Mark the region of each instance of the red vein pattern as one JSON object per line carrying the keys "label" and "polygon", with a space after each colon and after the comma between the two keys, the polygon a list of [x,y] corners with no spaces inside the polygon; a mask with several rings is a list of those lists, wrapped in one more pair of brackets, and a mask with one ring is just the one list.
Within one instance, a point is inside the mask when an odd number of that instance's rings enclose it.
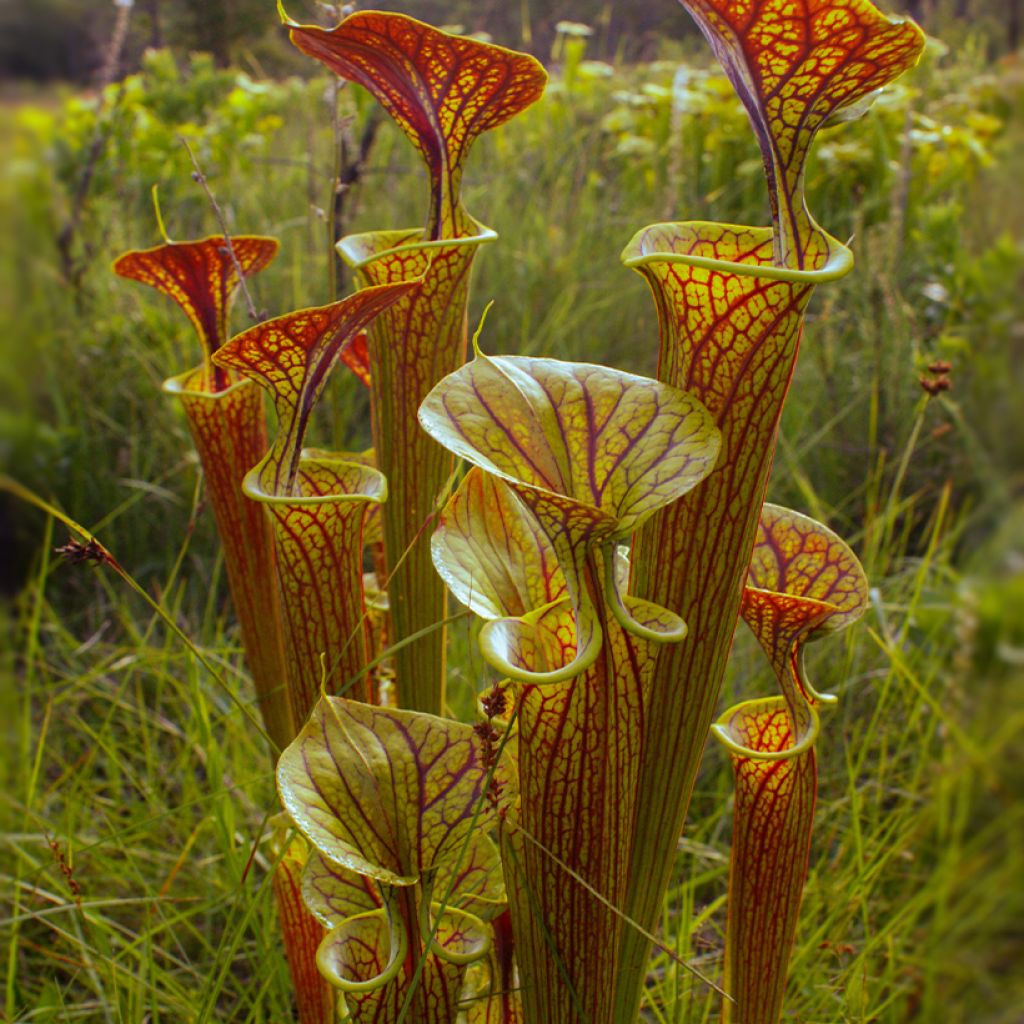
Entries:
{"label": "red vein pattern", "polygon": [[419,288],[420,281],[414,278],[378,287],[371,287],[330,305],[299,310],[259,324],[236,336],[219,350],[214,359],[215,365],[236,370],[256,381],[271,393],[280,426],[267,465],[261,474],[266,486],[281,495],[293,489],[304,440],[313,410],[339,357],[371,321],[392,305]]}
{"label": "red vein pattern", "polygon": [[795,936],[811,838],[817,778],[814,744],[818,731],[817,704],[834,699],[817,694],[804,677],[802,653],[804,643],[846,628],[860,617],[867,607],[868,585],[857,557],[836,534],[808,517],[774,505],[763,506],[742,603],[742,616],[769,658],[783,697],[748,701],[726,712],[712,730],[731,750],[736,783],[725,972],[726,987],[736,1002],[723,1010],[723,1021],[738,1024],[777,1024],[781,1015],[789,957]]}
{"label": "red vein pattern", "polygon": [[[431,891],[438,896],[447,896],[446,910],[473,912],[474,918],[458,913],[443,914],[437,940],[446,954],[472,952],[486,940],[487,928],[479,917],[503,916],[504,890],[498,850],[484,832],[479,830],[463,858],[440,863]],[[316,917],[332,932],[350,919],[380,911],[410,913],[426,899],[422,886],[411,887],[412,899],[404,901],[390,890],[391,905],[386,907],[377,883],[312,851],[302,881],[303,896]],[[328,976],[347,982],[381,977],[390,958],[391,937],[379,913],[364,921],[341,929],[322,945]],[[387,981],[382,983],[374,994],[350,997],[349,1004],[359,1019],[394,1020],[412,984],[416,961],[424,952],[418,919],[413,918],[405,933],[405,942],[417,955],[408,958],[386,992]],[[468,991],[479,992],[480,980],[445,968],[434,954],[429,954],[426,962],[425,995],[432,1005],[433,1019],[449,1021],[454,1007],[465,1003]],[[498,954],[494,950],[474,969],[479,973]],[[432,920],[442,913],[437,901],[430,903]],[[502,932],[500,923],[490,931],[500,939]]]}
{"label": "red vein pattern", "polygon": [[[478,351],[473,361],[440,382],[422,404],[419,419],[425,430],[446,448],[508,484],[535,517],[556,557],[572,602],[576,625],[576,659],[562,670],[563,679],[582,669],[596,656],[601,637],[584,582],[584,563],[593,547],[627,538],[638,523],[700,482],[712,468],[719,449],[719,436],[704,407],[691,396],[644,378],[599,366],[523,357],[487,357]],[[508,669],[489,640],[522,635],[503,618],[481,634],[484,653],[498,670]],[[554,682],[552,678],[523,677],[524,682]],[[487,544],[485,527],[475,539]]]}
{"label": "red vein pattern", "polygon": [[307,849],[302,837],[295,837],[279,861],[273,876],[273,886],[282,929],[282,936],[296,998],[300,1024],[335,1024],[337,998],[334,989],[319,972],[316,961],[317,951],[326,934],[325,928],[311,915],[304,902],[302,889]]}
{"label": "red vein pattern", "polygon": [[314,848],[309,852],[301,882],[302,896],[308,908],[322,924],[329,928],[349,917],[381,909],[384,905],[378,889],[372,879],[342,866],[329,859]]}
{"label": "red vein pattern", "polygon": [[791,720],[794,744],[802,750],[816,739],[818,723],[811,710],[818,696],[806,688],[797,659],[803,637],[813,632],[835,612],[835,608],[826,602],[757,590],[747,586],[744,591],[740,614],[767,654],[779,681]]}
{"label": "red vein pattern", "polygon": [[[179,397],[198,453],[225,558],[229,588],[264,724],[277,749],[284,749],[294,733],[287,691],[280,602],[276,581],[276,560],[271,527],[241,492],[246,472],[267,453],[267,439],[262,395],[250,383],[210,365],[210,357],[227,340],[230,309],[240,280],[222,235],[197,241],[170,243],[145,250],[127,252],[115,261],[113,270],[121,276],[147,284],[174,300],[185,312],[201,339],[204,365],[165,382],[164,390]],[[273,238],[242,236],[231,239],[235,254],[246,277],[262,269],[274,258],[279,245]]]}
{"label": "red vein pattern", "polygon": [[260,508],[246,497],[241,486],[247,473],[268,451],[262,390],[250,381],[240,380],[216,394],[203,390],[209,375],[201,368],[165,382],[165,390],[180,397],[201,464],[224,555],[224,564],[247,660],[265,727],[278,750],[284,749],[295,733],[288,693],[283,614],[277,580],[277,559],[272,528]]}
{"label": "red vein pattern", "polygon": [[[346,1010],[353,1024],[397,1024],[405,1007],[405,1019],[420,1024],[456,1024],[461,1018],[461,994],[467,967],[430,952],[423,954],[417,920],[408,916],[411,911],[399,913],[407,932],[406,939],[410,952],[393,977],[375,985],[387,969],[392,938],[386,913],[379,911],[347,919],[329,932],[320,948],[318,962],[324,974],[342,989]],[[435,942],[447,953],[462,955],[481,940],[480,933],[469,933],[463,926],[466,916],[446,911],[441,918]],[[414,984],[416,970],[421,958],[424,966]]]}
{"label": "red vein pattern", "polygon": [[[796,360],[805,309],[815,282],[843,274],[849,267],[848,252],[836,243],[816,254],[816,271],[779,273],[772,263],[772,231],[699,223],[653,225],[637,234],[623,255],[648,281],[657,307],[661,336],[658,378],[690,392],[707,406],[723,436],[718,464],[701,487],[659,512],[636,537],[632,562],[635,593],[680,615],[690,627],[686,643],[661,649],[653,683],[645,736],[629,914],[653,931],[674,868],[676,846],[726,666],[784,402]],[[624,943],[620,1013],[625,1020],[635,1016],[650,946],[637,932],[631,932]]]}
{"label": "red vein pattern", "polygon": [[[517,937],[526,1020],[588,1021],[592,1024],[618,1024],[615,1005],[621,943],[628,929],[620,913],[628,892],[645,705],[659,644],[625,631],[600,598],[606,588],[592,557],[585,569],[589,596],[596,608],[603,643],[596,661],[575,678],[543,686],[514,684],[519,691],[518,746],[520,769],[518,811],[507,816],[506,873]],[[566,641],[563,662],[572,660],[576,646]],[[653,619],[639,623],[657,631],[663,625]],[[563,618],[563,634],[571,635],[571,624]]]}
{"label": "red vein pattern", "polygon": [[415,634],[425,634],[397,651],[395,659],[399,702],[411,708],[440,715],[444,707],[445,655],[445,589],[431,569],[427,538],[440,495],[452,470],[452,459],[423,437],[416,425],[416,409],[433,384],[465,360],[467,303],[471,263],[479,245],[496,237],[466,214],[460,196],[463,164],[475,137],[498,126],[540,97],[547,75],[535,58],[473,39],[450,35],[403,15],[369,11],[352,14],[333,29],[289,24],[291,39],[298,48],[370,91],[406,134],[427,163],[432,194],[425,230],[383,232],[347,238],[338,245],[342,256],[354,266],[361,286],[425,277],[422,291],[399,305],[369,332],[369,370],[375,448],[393,497],[384,511],[385,555],[389,584],[392,641],[399,644]]}
{"label": "red vein pattern", "polygon": [[443,512],[431,541],[435,566],[457,599],[484,618],[520,617],[567,596],[565,576],[560,569],[555,551],[539,524],[508,485],[475,466],[468,472]]}
{"label": "red vein pattern", "polygon": [[[766,504],[762,507],[746,582],[746,597],[755,590],[766,596],[784,596],[788,599],[827,603],[830,607],[829,617],[815,628],[812,637],[819,632],[835,632],[845,628],[863,615],[868,601],[867,581],[859,561],[846,543],[832,531],[807,516],[775,505]],[[768,651],[763,635],[754,630]]]}
{"label": "red vein pattern", "polygon": [[[468,850],[459,858],[440,862],[433,877],[432,890],[437,897],[446,897],[446,905],[462,910],[468,910],[481,919],[493,917],[504,909],[505,891],[498,850],[495,845],[482,830],[472,837]],[[384,904],[378,886],[371,877],[346,867],[313,850],[309,855],[302,881],[303,896],[309,909],[329,928],[349,917],[383,908]]]}
{"label": "red vein pattern", "polygon": [[[473,727],[419,713],[374,707],[336,698],[323,698],[293,744],[283,753],[277,769],[281,800],[295,823],[323,857],[311,863],[311,906],[332,926],[317,955],[321,970],[344,994],[354,1021],[394,1022],[408,996],[411,1019],[429,1024],[454,1024],[466,964],[487,954],[488,931],[479,918],[462,907],[494,907],[505,897],[493,847],[482,833],[494,815],[483,795],[489,768]],[[426,951],[421,920],[425,913],[438,922],[436,946],[425,958],[423,973],[414,990],[412,984],[417,964]],[[335,919],[363,906],[377,891],[384,908]],[[352,871],[373,880],[373,888],[360,893],[347,874]],[[431,900],[431,893],[442,896],[452,889],[446,910]]]}
{"label": "red vein pattern", "polygon": [[815,692],[806,679],[800,658],[803,643],[842,629],[861,617],[867,605],[867,580],[855,555],[836,534],[806,516],[768,503],[762,509],[741,606],[741,614],[768,657],[778,679],[799,739],[812,724],[808,710],[815,702],[832,700]]}
{"label": "red vein pattern", "polygon": [[[390,500],[382,510],[386,575],[390,597],[391,641],[396,643],[431,627],[446,618],[445,588],[432,569],[429,544],[431,527],[441,493],[453,469],[453,458],[420,430],[415,417],[420,404],[435,383],[464,362],[467,338],[466,313],[472,263],[479,246],[497,237],[479,226],[476,235],[442,245],[421,244],[419,232],[399,231],[350,236],[338,245],[342,255],[354,268],[362,288],[422,279],[422,286],[383,313],[368,329],[368,347],[373,435],[378,467],[388,480]],[[395,653],[398,698],[402,706],[438,715],[444,710],[445,630],[434,629]]]}
{"label": "red vein pattern", "polygon": [[682,623],[662,610],[619,595],[605,574],[614,569],[614,543],[659,508],[698,483],[714,464],[719,440],[706,411],[688,395],[646,379],[600,367],[518,357],[488,358],[479,353],[474,361],[442,381],[421,406],[420,421],[433,437],[474,465],[445,511],[434,545],[435,561],[457,596],[489,621],[480,633],[483,656],[509,675],[518,694],[519,801],[506,818],[503,851],[527,1020],[614,1022],[613,1002],[623,921],[611,908],[622,903],[627,887],[644,700],[656,642],[682,639]]}
{"label": "red vein pattern", "polygon": [[[318,703],[311,718],[278,762],[278,783],[285,808],[312,844],[333,861],[389,885],[408,886],[457,853],[468,832],[481,799],[486,771],[478,741],[470,725],[403,710],[379,708],[340,698],[324,697]],[[489,820],[486,807],[478,816],[481,826]]]}
{"label": "red vein pattern", "polygon": [[452,35],[400,14],[369,11],[353,13],[332,30],[311,26],[293,26],[289,37],[299,49],[327,65],[339,76],[359,83],[375,97],[406,134],[426,162],[431,179],[431,205],[424,240],[462,237],[476,232],[476,226],[463,209],[459,197],[463,164],[473,141],[479,134],[499,126],[537,100],[542,93],[548,76],[533,57],[474,39]]}
{"label": "red vein pattern", "polygon": [[[611,617],[598,619],[604,639],[597,660],[581,674],[561,683],[519,686],[520,807],[507,818],[504,862],[517,943],[525,1019],[615,1024],[613,1003],[623,922],[608,906],[622,906],[627,891],[645,686],[649,684],[654,644],[629,635]],[[578,881],[580,877],[609,904],[600,901]]]}
{"label": "red vein pattern", "polygon": [[380,527],[379,516],[371,513],[364,527],[364,543],[367,548],[368,556],[378,568],[363,575],[366,646],[368,664],[373,666],[370,670],[371,703],[391,707],[398,707],[393,658],[390,654],[388,600],[386,591],[380,589],[383,576],[383,541],[372,539],[373,527]]}
{"label": "red vein pattern", "polygon": [[804,168],[808,151],[817,131],[829,120],[860,105],[915,64],[924,48],[924,35],[912,21],[886,18],[867,0],[681,0],[700,27],[745,106],[761,148],[768,180],[776,237],[775,259],[782,266],[805,269],[807,257],[823,247],[827,240],[807,211],[803,190]]}
{"label": "red vein pattern", "polygon": [[303,723],[324,684],[328,692],[339,693],[354,685],[354,694],[370,699],[370,682],[364,672],[367,660],[362,581],[363,527],[368,506],[382,502],[386,495],[386,480],[361,457],[317,453],[317,457],[304,457],[302,446],[312,411],[342,350],[380,312],[419,286],[415,281],[366,290],[328,306],[297,311],[252,327],[223,346],[215,356],[216,364],[245,374],[270,391],[277,411],[279,432],[267,457],[250,471],[244,483],[245,492],[269,511],[274,530],[287,639],[289,695],[295,724]]}
{"label": "red vein pattern", "polygon": [[[724,986],[736,1002],[723,1004],[723,1023],[728,1024],[778,1024],[782,1008],[789,957],[793,945],[807,866],[816,797],[817,766],[814,748],[796,756],[773,759],[734,756],[735,795]],[[793,745],[790,716],[782,700],[743,704],[732,713],[729,729],[740,743],[763,754],[783,753]]]}
{"label": "red vein pattern", "polygon": [[364,517],[369,506],[384,499],[386,492],[384,479],[378,472],[337,459],[300,461],[294,497],[268,494],[254,473],[247,479],[247,493],[266,507],[274,525],[288,644],[290,690],[295,721],[304,721],[323,687],[326,693],[350,695],[365,700],[371,699],[370,679],[364,672],[367,662],[362,563]]}
{"label": "red vein pattern", "polygon": [[[658,310],[661,333],[659,378],[692,391],[711,409],[724,437],[719,466],[697,494],[685,497],[654,519],[638,538],[634,569],[636,592],[683,616],[691,627],[689,643],[660,652],[645,736],[632,890],[626,910],[646,928],[653,928],[673,869],[676,847],[725,667],[783,404],[795,364],[804,311],[814,284],[841,276],[852,266],[850,252],[814,224],[803,197],[803,164],[814,134],[828,118],[851,108],[916,62],[923,46],[923,34],[910,22],[889,22],[866,0],[682,0],[704,32],[748,111],[764,155],[774,222],[772,231],[697,223],[653,226],[640,232],[626,248],[622,259],[647,277]],[[632,1019],[639,1003],[649,946],[636,932],[624,944],[618,1009],[622,1019]]]}
{"label": "red vein pattern", "polygon": [[[377,986],[371,983],[384,973],[388,965],[391,939],[386,915],[382,910],[349,918],[329,932],[318,958],[320,969],[333,984],[348,982],[367,986],[363,992],[347,992],[342,996],[346,1013],[355,1024],[390,1024],[398,1019],[405,989],[404,976]],[[424,978],[428,986],[433,974],[432,965],[425,965]]]}
{"label": "red vein pattern", "polygon": [[[147,250],[126,253],[113,264],[116,273],[157,288],[180,305],[196,329],[203,346],[204,362],[200,368],[165,382],[165,390],[180,397],[200,459],[224,552],[227,576],[262,716],[272,740],[280,751],[294,738],[295,728],[284,642],[284,623],[273,530],[262,509],[242,492],[247,472],[268,454],[263,394],[252,381],[241,379],[232,370],[210,363],[228,338],[230,309],[239,284],[238,266],[246,277],[267,266],[278,250],[275,239],[248,236],[232,239],[230,252],[222,235],[195,242],[170,243]],[[299,888],[300,846],[293,844],[279,864],[273,879],[284,945],[294,986],[301,1024],[334,1024],[335,995],[317,970],[315,956],[324,931],[304,905]]]}
{"label": "red vein pattern", "polygon": [[[203,347],[204,365],[209,366],[209,359],[228,338],[230,311],[240,282],[236,266],[223,236],[212,236],[198,241],[172,242],[145,250],[128,251],[114,262],[113,269],[120,276],[149,285],[174,300],[184,311],[195,328]],[[231,237],[231,247],[244,275],[248,277],[265,268],[276,256],[279,246],[277,240],[260,236]],[[229,376],[214,370],[214,380],[204,390],[219,391],[230,385]]]}

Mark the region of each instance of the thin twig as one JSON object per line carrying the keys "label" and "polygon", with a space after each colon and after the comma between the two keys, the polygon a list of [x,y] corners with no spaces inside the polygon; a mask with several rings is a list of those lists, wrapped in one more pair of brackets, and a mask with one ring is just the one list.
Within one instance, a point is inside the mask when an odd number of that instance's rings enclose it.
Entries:
{"label": "thin twig", "polygon": [[337,170],[333,189],[330,245],[335,261],[335,278],[334,297],[337,298],[345,286],[346,267],[337,250],[336,243],[343,237],[345,230],[347,200],[355,194],[354,190],[363,178],[378,131],[383,122],[383,118],[375,107],[364,125],[357,145],[352,132],[352,119],[339,117],[336,122]]}
{"label": "thin twig", "polygon": [[[105,56],[99,80],[94,132],[82,171],[72,196],[69,216],[58,234],[56,241],[65,280],[72,285],[77,294],[85,262],[76,265],[72,247],[79,230],[97,165],[113,129],[112,117],[103,122],[108,107],[107,92],[119,69],[130,22],[132,6],[125,4],[118,7],[117,17]],[[112,106],[115,112],[124,96],[123,79]],[[90,253],[86,245],[86,257]]]}
{"label": "thin twig", "polygon": [[239,261],[232,242],[224,214],[210,188],[207,179],[200,166],[195,155],[188,142],[184,137],[179,136],[180,141],[187,153],[194,168],[192,177],[203,189],[219,224],[228,254],[237,273],[250,318],[255,324],[260,322],[265,318],[258,312],[246,282],[245,273]]}

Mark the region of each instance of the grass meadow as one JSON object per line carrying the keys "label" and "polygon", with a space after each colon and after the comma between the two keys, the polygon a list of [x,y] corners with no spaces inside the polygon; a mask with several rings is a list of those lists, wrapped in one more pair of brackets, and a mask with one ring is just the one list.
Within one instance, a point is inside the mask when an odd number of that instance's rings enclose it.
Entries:
{"label": "grass meadow", "polygon": [[[199,348],[176,308],[109,272],[118,252],[159,242],[149,191],[156,183],[169,235],[180,240],[216,232],[216,221],[180,141],[187,138],[233,231],[278,236],[281,255],[253,284],[258,305],[272,314],[329,301],[348,287],[331,255],[333,180],[373,116],[368,98],[321,77],[275,83],[158,55],[101,101],[55,92],[0,102],[0,208],[3,212],[0,466],[99,536],[161,610],[159,614],[107,570],[66,564],[53,550],[69,538],[60,522],[0,493],[4,595],[0,604],[0,720],[4,724],[0,817],[0,1017],[11,1022],[292,1021],[289,977],[278,947],[266,841],[276,802],[270,757],[229,694],[253,701],[186,423],[159,384],[197,361]],[[823,726],[819,809],[785,1019],[804,1024],[1020,1024],[1024,1019],[1024,424],[1024,323],[1020,315],[1024,274],[1024,65],[1013,59],[992,65],[969,39],[950,51],[934,43],[922,65],[861,120],[823,134],[807,186],[817,220],[855,249],[855,272],[815,297],[782,429],[769,497],[829,523],[852,542],[872,580],[872,608],[860,626],[810,659],[815,685],[842,698]],[[669,218],[764,223],[768,210],[758,152],[738,103],[719,73],[673,59],[629,68],[588,62],[568,46],[545,100],[477,146],[467,172],[466,207],[501,236],[479,260],[470,321],[494,300],[481,341],[487,351],[591,360],[652,374],[658,341],[655,311],[641,278],[621,266],[617,254],[640,226]],[[663,915],[665,944],[712,975],[720,971],[732,785],[728,757],[709,746]],[[343,197],[344,231],[417,223],[426,187],[415,153],[389,124],[379,126],[361,181]],[[644,1019],[659,1024],[700,1024],[719,1020],[719,1000],[663,953],[652,963]],[[356,384],[338,378],[315,433],[322,445],[366,445],[369,413]],[[453,628],[449,691],[455,715],[466,715],[489,680],[465,620]],[[769,668],[741,630],[722,702],[772,687]],[[930,398],[918,381],[937,360],[951,363],[952,390]]]}

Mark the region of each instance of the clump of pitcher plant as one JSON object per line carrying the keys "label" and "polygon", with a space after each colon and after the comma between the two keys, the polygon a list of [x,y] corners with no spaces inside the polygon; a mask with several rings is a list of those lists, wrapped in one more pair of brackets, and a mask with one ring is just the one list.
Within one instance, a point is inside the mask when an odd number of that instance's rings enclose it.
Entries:
{"label": "clump of pitcher plant", "polygon": [[330,306],[301,310],[254,326],[226,343],[215,355],[215,364],[245,375],[270,392],[277,416],[278,434],[266,455],[245,477],[242,488],[249,498],[265,507],[274,528],[287,641],[289,690],[294,721],[302,724],[316,702],[320,686],[330,693],[348,692],[368,702],[372,697],[365,669],[367,663],[363,585],[364,524],[370,507],[380,505],[387,495],[387,481],[366,456],[303,450],[310,417],[340,356],[373,318],[420,286],[416,281],[364,289]]}
{"label": "clump of pitcher plant", "polygon": [[[527,1019],[610,1021],[623,919],[611,910],[625,899],[639,759],[638,738],[657,647],[685,639],[685,623],[664,608],[625,595],[616,549],[654,512],[695,487],[713,468],[719,449],[719,433],[698,401],[674,388],[605,367],[519,357],[488,358],[478,351],[473,361],[441,382],[421,406],[420,421],[433,437],[475,466],[446,508],[434,545],[435,563],[457,597],[488,620],[479,637],[485,659],[512,682],[518,713],[519,800],[507,817],[502,839]],[[596,901],[589,886],[609,902]]]}
{"label": "clump of pitcher plant", "polygon": [[396,645],[395,668],[399,700],[403,706],[438,714],[444,709],[445,652],[445,589],[431,567],[429,535],[440,495],[452,473],[453,459],[417,428],[416,410],[432,387],[466,360],[467,308],[472,264],[480,247],[498,236],[466,212],[460,196],[464,165],[475,137],[504,123],[540,97],[547,75],[535,58],[478,40],[451,35],[404,15],[368,11],[352,14],[332,29],[295,24],[282,12],[294,44],[343,78],[362,85],[377,99],[424,159],[429,179],[429,206],[424,227],[385,230],[349,236],[338,242],[338,252],[353,267],[360,287],[422,279],[421,287],[388,310],[368,330],[372,425],[377,467],[388,480],[390,499],[382,510],[385,563],[389,584],[390,635]]}
{"label": "clump of pitcher plant", "polygon": [[766,503],[761,514],[741,604],[741,614],[767,655],[783,695],[747,701],[728,710],[711,729],[732,755],[736,787],[725,960],[725,986],[736,1001],[723,1009],[723,1020],[754,1024],[775,1024],[781,1015],[789,954],[793,942],[806,873],[817,788],[817,761],[814,746],[819,730],[818,706],[834,702],[835,698],[815,692],[804,670],[804,644],[844,628],[858,619],[867,608],[868,584],[857,558],[838,536],[810,518]]}
{"label": "clump of pitcher plant", "polygon": [[[924,38],[913,22],[883,17],[868,0],[685,0],[748,111],[763,156],[773,223],[761,228],[702,222],[656,223],[635,234],[622,256],[651,286],[661,330],[657,380],[589,364],[476,353],[465,366],[469,274],[477,249],[497,236],[465,211],[459,189],[470,143],[538,99],[547,76],[533,57],[440,31],[399,13],[356,12],[331,30],[285,20],[295,46],[374,95],[425,159],[430,189],[425,226],[348,236],[337,247],[356,272],[357,292],[334,305],[288,313],[227,340],[226,311],[238,274],[260,269],[276,249],[269,240],[234,238],[234,260],[220,238],[122,256],[117,272],[154,284],[183,305],[205,341],[205,364],[177,381],[210,482],[236,606],[268,729],[281,748],[277,784],[291,824],[282,824],[275,884],[303,1024],[348,1020],[363,1024],[627,1024],[638,1019],[648,959],[702,751],[710,731],[732,751],[736,784],[722,1017],[733,1024],[778,1024],[807,865],[817,782],[815,746],[822,703],[803,672],[804,643],[852,624],[865,610],[867,585],[855,555],[833,532],[798,513],[763,504],[778,428],[813,288],[849,272],[853,254],[814,222],[803,197],[804,163],[818,129],[860,113],[876,92],[917,62]],[[339,359],[370,385],[374,452],[342,455],[303,448],[312,410]],[[494,676],[482,683],[484,720],[472,726],[440,717],[444,710],[446,588],[482,620],[478,648]],[[735,629],[742,616],[769,657],[783,695],[739,704],[711,725]],[[368,522],[381,522],[376,584],[387,601],[368,601],[364,586]],[[373,681],[384,631],[392,644],[395,708]],[[267,447],[259,385],[272,394],[279,435]],[[457,457],[471,466],[444,503]]]}
{"label": "clump of pitcher plant", "polygon": [[642,739],[642,765],[626,913],[642,927],[626,933],[620,970],[619,1020],[635,1019],[649,950],[644,933],[654,929],[676,861],[676,847],[722,682],[754,542],[783,406],[795,365],[806,308],[815,286],[842,276],[852,268],[852,253],[818,226],[807,211],[803,188],[805,161],[815,134],[823,125],[857,114],[877,91],[916,63],[925,40],[914,22],[886,18],[867,0],[804,0],[739,4],[724,0],[682,0],[703,31],[748,112],[763,155],[773,222],[769,229],[700,222],[658,224],[642,229],[624,249],[623,261],[646,278],[657,306],[660,329],[658,378],[693,393],[707,406],[722,434],[722,451],[715,470],[700,487],[653,517],[635,539],[631,582],[638,596],[665,606],[687,620],[691,641],[660,650]]}
{"label": "clump of pitcher plant", "polygon": [[355,1022],[394,1021],[402,1014],[422,1024],[454,1024],[470,964],[485,958],[491,947],[491,930],[486,922],[504,903],[504,887],[494,845],[486,834],[494,809],[483,797],[494,776],[483,744],[472,726],[419,713],[376,707],[340,698],[324,697],[277,767],[283,805],[312,846],[303,881],[307,903],[327,930],[316,957],[321,972],[343,995],[348,1018]]}
{"label": "clump of pitcher plant", "polygon": [[196,329],[202,345],[203,361],[198,367],[166,380],[163,390],[180,398],[198,453],[225,556],[226,573],[244,648],[267,732],[279,750],[289,742],[294,733],[286,685],[274,546],[270,528],[261,511],[243,497],[240,481],[268,449],[262,393],[252,382],[212,364],[213,354],[228,340],[230,310],[243,276],[249,276],[266,267],[278,252],[277,240],[260,236],[210,237],[199,241],[167,242],[151,249],[126,252],[113,263],[116,274],[152,286],[177,302]]}

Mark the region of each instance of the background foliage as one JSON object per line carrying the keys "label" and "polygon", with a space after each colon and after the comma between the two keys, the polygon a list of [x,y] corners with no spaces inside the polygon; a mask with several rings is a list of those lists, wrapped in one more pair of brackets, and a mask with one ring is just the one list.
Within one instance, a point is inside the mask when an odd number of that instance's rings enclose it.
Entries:
{"label": "background foliage", "polygon": [[[383,1],[372,5],[376,9],[401,11],[437,25],[459,25],[465,32],[486,32],[501,44],[529,50],[544,59],[550,52],[560,22],[584,23],[595,31],[590,55],[604,59],[654,59],[663,54],[666,42],[699,39],[694,26],[669,3],[635,3],[612,0],[520,0],[519,4],[490,0],[407,0],[403,3]],[[233,60],[249,68],[255,59],[269,70],[286,66],[306,75],[312,73],[309,63],[297,59],[274,25],[265,0],[134,0],[134,15],[124,70],[136,70],[144,48],[172,46],[181,54],[199,50],[211,53],[220,67]],[[30,4],[7,2],[0,5],[0,78],[69,79],[85,84],[103,63],[103,50],[116,14],[112,0],[35,0]],[[967,34],[982,39],[992,56],[1016,49],[1021,42],[1022,0],[910,0],[901,7],[928,30],[953,41]],[[329,23],[337,19],[345,4],[305,0],[294,0],[288,7],[293,16]]]}
{"label": "background foliage", "polygon": [[[838,237],[853,236],[858,269],[816,300],[784,423],[770,497],[831,523],[856,545],[876,589],[867,623],[812,668],[822,690],[849,679],[822,753],[822,799],[790,1003],[794,1021],[1019,1022],[1023,859],[1024,443],[1018,399],[1024,385],[1024,254],[1019,184],[1024,168],[1024,67],[1006,49],[1014,3],[921,3],[922,12],[947,40],[862,120],[824,135],[809,173],[815,215]],[[171,236],[184,239],[217,230],[180,139],[191,145],[234,230],[280,236],[283,254],[255,283],[258,304],[272,314],[326,301],[346,287],[329,249],[331,231],[400,226],[416,218],[425,190],[415,155],[388,124],[376,132],[360,182],[335,204],[335,181],[353,162],[371,114],[367,97],[302,65],[304,77],[264,77],[294,67],[264,3],[222,0],[224,49],[194,56],[197,4],[139,3],[125,62],[139,69],[98,96],[49,87],[28,103],[0,102],[0,298],[0,466],[89,525],[220,666],[226,684],[248,692],[186,426],[159,381],[196,361],[197,349],[175,310],[113,278],[108,263],[120,250],[158,242],[148,194],[156,182]],[[65,537],[0,495],[2,720],[10,724],[3,770],[0,934],[4,1009],[9,1020],[287,1020],[288,984],[276,951],[262,838],[273,797],[268,762],[219,688],[155,618],[101,572],[61,565],[47,552]],[[557,72],[545,101],[479,144],[467,174],[468,203],[502,238],[480,261],[471,317],[497,298],[483,338],[487,350],[595,360],[650,373],[656,347],[655,315],[641,280],[620,267],[617,252],[640,225],[677,216],[761,224],[768,215],[757,149],[732,90],[687,41],[686,18],[674,4],[418,4],[403,9],[517,44],[525,34]],[[724,756],[708,754],[665,920],[680,952],[716,971],[721,942],[731,783]],[[2,10],[4,63],[28,75],[89,77],[102,62],[109,4],[47,0],[47,46],[26,45],[24,10]],[[658,1022],[716,1020],[717,1006],[666,958],[657,964],[647,1015]],[[316,439],[341,445],[366,441],[365,398],[340,379]],[[486,675],[457,629],[450,687],[456,711],[467,712]],[[741,636],[730,691],[769,674]],[[952,390],[930,399],[918,382],[938,360],[951,363]],[[592,24],[592,37],[554,28],[564,17]],[[141,53],[158,28],[171,49]]]}

